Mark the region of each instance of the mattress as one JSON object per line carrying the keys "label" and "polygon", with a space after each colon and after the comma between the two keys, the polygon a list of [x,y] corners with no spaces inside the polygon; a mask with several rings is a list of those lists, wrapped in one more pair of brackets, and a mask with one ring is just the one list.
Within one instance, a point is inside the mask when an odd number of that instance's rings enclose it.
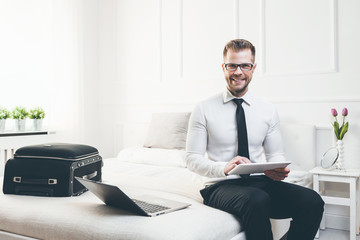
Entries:
{"label": "mattress", "polygon": [[[104,159],[103,177],[104,181],[118,186],[129,195],[141,193],[150,194],[174,200],[186,202],[192,204],[188,208],[156,217],[148,217],[138,216],[123,210],[104,205],[97,197],[89,191],[80,196],[56,198],[29,196],[5,195],[1,193],[0,198],[0,227],[2,239],[30,239],[26,237],[38,239],[66,240],[87,239],[99,239],[108,240],[121,239],[137,240],[144,239],[192,239],[196,240],[203,239],[245,239],[239,222],[233,215],[202,205],[199,191],[202,187],[203,179],[182,166],[177,166],[172,163],[157,165],[152,162],[148,164],[125,160],[120,158]],[[12,238],[16,235],[20,238]]]}

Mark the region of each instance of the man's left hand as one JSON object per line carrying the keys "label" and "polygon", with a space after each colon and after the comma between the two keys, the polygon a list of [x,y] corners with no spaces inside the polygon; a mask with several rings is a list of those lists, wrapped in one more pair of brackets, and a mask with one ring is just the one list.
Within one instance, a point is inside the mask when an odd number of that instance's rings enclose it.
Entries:
{"label": "man's left hand", "polygon": [[270,178],[276,181],[280,181],[285,179],[288,175],[290,171],[291,170],[287,167],[283,167],[285,168],[278,168],[270,170],[268,170],[264,171],[264,174]]}

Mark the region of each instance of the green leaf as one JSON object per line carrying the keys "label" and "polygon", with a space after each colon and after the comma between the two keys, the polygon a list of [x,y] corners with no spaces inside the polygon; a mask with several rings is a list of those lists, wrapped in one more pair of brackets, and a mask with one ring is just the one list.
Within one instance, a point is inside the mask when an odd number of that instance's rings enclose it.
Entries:
{"label": "green leaf", "polygon": [[346,123],[342,128],[340,132],[339,138],[340,137],[339,139],[342,140],[344,136],[348,130],[348,127],[349,125],[347,121]]}
{"label": "green leaf", "polygon": [[12,111],[12,115],[13,119],[26,119],[28,115],[28,113],[25,107],[19,106],[15,107]]}
{"label": "green leaf", "polygon": [[43,119],[45,116],[45,111],[40,107],[36,107],[38,108],[31,109],[29,112],[29,118],[32,119]]}
{"label": "green leaf", "polygon": [[337,121],[334,121],[333,125],[335,134],[338,140],[339,138],[340,140],[340,134],[339,125]]}

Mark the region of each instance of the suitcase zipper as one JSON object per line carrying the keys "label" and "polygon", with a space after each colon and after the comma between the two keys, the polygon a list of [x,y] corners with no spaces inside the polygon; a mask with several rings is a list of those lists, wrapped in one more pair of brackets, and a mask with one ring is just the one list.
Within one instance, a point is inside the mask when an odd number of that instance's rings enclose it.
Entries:
{"label": "suitcase zipper", "polygon": [[97,154],[99,153],[94,153],[90,155],[85,155],[81,156],[78,158],[73,158],[75,159],[69,158],[54,157],[48,156],[26,156],[24,155],[16,156],[16,158],[34,158],[47,159],[64,160],[72,160],[77,161],[85,159],[99,155]]}

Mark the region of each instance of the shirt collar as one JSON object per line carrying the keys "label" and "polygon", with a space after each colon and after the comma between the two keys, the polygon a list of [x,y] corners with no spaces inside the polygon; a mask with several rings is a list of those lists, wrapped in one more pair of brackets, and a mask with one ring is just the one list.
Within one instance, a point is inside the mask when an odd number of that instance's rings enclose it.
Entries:
{"label": "shirt collar", "polygon": [[[223,102],[224,104],[229,102],[231,101],[235,98],[236,98],[227,88],[223,93]],[[250,93],[248,92],[246,92],[244,96],[241,97],[244,101],[246,104],[250,105],[252,101],[252,97]]]}

